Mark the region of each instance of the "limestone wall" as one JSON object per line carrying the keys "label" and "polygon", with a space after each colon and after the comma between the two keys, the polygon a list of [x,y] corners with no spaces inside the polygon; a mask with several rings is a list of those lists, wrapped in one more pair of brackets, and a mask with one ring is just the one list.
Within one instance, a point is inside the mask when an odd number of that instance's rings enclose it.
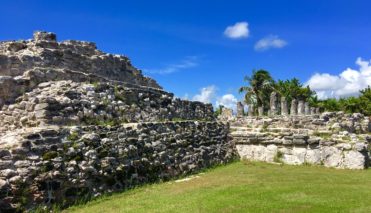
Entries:
{"label": "limestone wall", "polygon": [[269,162],[276,162],[296,165],[305,164],[314,164],[337,168],[350,169],[363,169],[370,166],[371,147],[370,124],[370,118],[358,113],[350,114],[345,114],[341,112],[333,113],[324,113],[320,115],[306,116],[286,116],[264,117],[246,117],[235,120],[231,123],[231,135],[241,158],[245,159]]}
{"label": "limestone wall", "polygon": [[211,105],[198,102],[192,102],[176,98],[170,93],[161,90],[139,87],[124,87],[123,85],[110,82],[102,83],[83,83],[68,81],[49,81],[37,85],[32,91],[25,93],[16,99],[15,103],[8,105],[4,105],[0,111],[0,134],[5,131],[18,129],[24,127],[31,127],[44,126],[49,124],[58,125],[90,125],[109,124],[113,125],[122,123],[135,122],[161,121],[166,120],[213,120],[213,110]]}
{"label": "limestone wall", "polygon": [[348,169],[363,169],[369,167],[369,143],[371,143],[371,138],[366,139],[361,139],[357,141],[348,141],[348,136],[339,137],[337,141],[326,139],[300,131],[292,131],[289,129],[268,129],[267,132],[251,132],[240,129],[232,133],[237,151],[242,159],[282,163],[294,165],[309,164],[323,165],[329,167]]}
{"label": "limestone wall", "polygon": [[132,84],[157,88],[161,88],[154,80],[142,75],[141,71],[132,66],[130,60],[125,56],[109,54],[103,52],[97,49],[95,44],[91,42],[78,41],[70,40],[61,42],[57,42],[57,36],[53,33],[35,31],[33,39],[27,40],[0,42],[0,76],[22,76],[24,73],[37,67],[41,68],[56,69],[66,69],[85,73],[92,74],[112,80],[116,80]]}
{"label": "limestone wall", "polygon": [[0,42],[0,212],[9,212],[29,210],[39,205],[46,205],[50,207],[54,203],[63,207],[79,200],[129,188],[141,184],[178,177],[217,164],[228,162],[236,156],[235,148],[228,136],[229,125],[216,122],[211,104],[182,100],[165,91],[153,80],[142,75],[140,70],[133,67],[127,57],[103,53],[92,42],[71,41],[57,42],[55,33],[35,32],[33,40]]}
{"label": "limestone wall", "polygon": [[231,119],[232,126],[242,127],[259,128],[267,127],[276,128],[282,128],[282,127],[294,129],[304,129],[316,131],[329,131],[335,133],[341,131],[346,131],[350,133],[359,134],[366,134],[371,132],[371,118],[363,115],[359,113],[347,114],[343,112],[326,112],[316,115],[301,115],[279,116],[264,116],[258,117],[252,116],[248,116],[237,118]]}
{"label": "limestone wall", "polygon": [[26,132],[17,134],[18,138],[13,138],[14,143],[8,147],[1,146],[0,151],[0,209],[29,208],[38,204],[62,203],[69,204],[86,196],[97,196],[104,193],[126,189],[136,185],[161,180],[166,180],[203,169],[216,164],[226,163],[234,158],[234,148],[228,137],[228,126],[215,122],[190,122],[140,123],[135,123],[112,127],[106,126],[95,126],[56,128],[34,128]]}

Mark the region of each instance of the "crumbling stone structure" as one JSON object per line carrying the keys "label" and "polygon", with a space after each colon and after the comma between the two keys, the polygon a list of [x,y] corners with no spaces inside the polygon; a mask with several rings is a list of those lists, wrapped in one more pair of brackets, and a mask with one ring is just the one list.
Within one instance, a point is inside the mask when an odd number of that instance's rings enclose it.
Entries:
{"label": "crumbling stone structure", "polygon": [[212,105],[178,99],[171,93],[164,91],[153,79],[143,76],[141,71],[132,66],[129,59],[124,56],[107,54],[97,49],[95,44],[90,42],[72,41],[58,42],[56,34],[45,32],[35,32],[33,40],[0,42],[0,212],[9,212],[29,210],[39,205],[50,205],[54,203],[61,205],[69,205],[83,197],[95,197],[104,193],[127,189],[136,185],[161,180],[166,180],[214,165],[228,162],[235,157],[235,148],[228,136],[229,126],[214,119]]}
{"label": "crumbling stone structure", "polygon": [[244,115],[244,106],[242,102],[237,102],[237,117],[243,117]]}
{"label": "crumbling stone structure", "polygon": [[254,116],[255,112],[253,111],[255,111],[254,106],[253,104],[250,104],[248,108],[248,116]]}
{"label": "crumbling stone structure", "polygon": [[113,82],[118,81],[123,84],[130,86],[141,86],[162,89],[155,80],[142,75],[141,71],[132,66],[130,61],[126,56],[107,54],[97,49],[95,44],[91,42],[75,41],[73,40],[57,42],[55,33],[41,32],[34,32],[34,38],[29,40],[0,42],[0,106],[14,102],[14,100],[25,92],[31,90],[40,83],[58,79],[59,80],[88,81]]}
{"label": "crumbling stone structure", "polygon": [[[286,98],[286,97],[281,96],[280,98],[279,96],[276,92],[272,92],[270,96],[269,103],[269,108],[267,112],[265,114],[264,110],[264,106],[258,106],[258,116],[263,116],[267,115],[271,117],[278,116],[276,115],[289,116],[294,116],[298,115],[299,116],[319,114],[319,108],[311,107],[308,102],[302,101],[304,100],[299,100],[299,101],[295,99],[291,100],[290,107],[290,112]],[[249,104],[249,109],[253,109],[248,111],[248,116],[254,116],[254,108],[253,104]],[[241,107],[241,102],[237,102],[237,112],[238,116],[236,117],[241,117],[238,112]]]}
{"label": "crumbling stone structure", "polygon": [[290,115],[297,115],[297,100],[295,99],[294,98],[291,102]]}
{"label": "crumbling stone structure", "polygon": [[264,112],[264,107],[258,107],[258,116],[254,116],[253,111],[249,112],[248,116],[229,119],[231,127],[231,134],[238,153],[241,159],[292,164],[296,165],[301,164],[314,164],[337,168],[350,169],[364,169],[371,166],[370,158],[371,154],[371,118],[358,113],[350,114],[345,114],[342,112],[327,112],[320,114],[319,109],[309,106],[309,103],[302,100],[292,100],[289,113],[287,103],[285,96],[281,98],[280,108],[278,108],[277,95],[274,91],[270,97],[270,105],[267,117]]}
{"label": "crumbling stone structure", "polygon": [[287,102],[285,97],[281,97],[281,114],[282,116],[286,116],[290,113],[288,113],[288,109]]}
{"label": "crumbling stone structure", "polygon": [[297,114],[300,115],[305,115],[305,102],[303,100],[299,100],[298,103],[298,109]]}
{"label": "crumbling stone structure", "polygon": [[277,94],[276,92],[272,92],[270,96],[270,115],[273,116],[277,115],[277,110],[278,112],[277,105]]}
{"label": "crumbling stone structure", "polygon": [[371,119],[358,113],[350,114],[345,114],[341,112],[327,112],[320,115],[300,116],[248,117],[234,120],[231,124],[231,135],[236,146],[237,151],[242,159],[298,165],[303,164],[314,164],[337,168],[348,169],[364,169],[370,167],[371,145]]}

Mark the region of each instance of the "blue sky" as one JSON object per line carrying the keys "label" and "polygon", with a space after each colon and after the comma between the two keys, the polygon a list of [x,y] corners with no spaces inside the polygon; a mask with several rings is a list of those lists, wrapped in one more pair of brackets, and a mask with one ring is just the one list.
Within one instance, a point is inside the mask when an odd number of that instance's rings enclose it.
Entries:
{"label": "blue sky", "polygon": [[144,70],[145,74],[155,78],[166,90],[174,92],[175,96],[215,103],[230,104],[243,97],[236,92],[243,83],[243,76],[250,75],[252,70],[262,68],[270,71],[275,79],[284,79],[296,77],[312,86],[324,97],[356,95],[357,88],[371,83],[371,68],[370,64],[371,54],[371,1],[363,0],[318,0],[294,1],[290,0],[272,1],[221,1],[216,0],[156,1],[133,0],[129,1],[78,1],[74,0],[58,1],[24,1],[10,0],[1,2],[0,13],[0,40],[21,39],[30,38],[33,30],[45,30],[57,33],[59,40],[74,39],[92,41],[96,42],[99,48],[107,52],[128,55],[135,67]]}

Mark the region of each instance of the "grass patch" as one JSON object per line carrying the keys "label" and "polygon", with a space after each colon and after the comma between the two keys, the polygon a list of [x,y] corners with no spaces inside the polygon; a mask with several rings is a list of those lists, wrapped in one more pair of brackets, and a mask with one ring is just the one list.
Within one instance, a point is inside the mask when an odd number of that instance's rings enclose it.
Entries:
{"label": "grass patch", "polygon": [[313,131],[313,135],[319,137],[320,137],[326,140],[331,139],[332,135],[332,133],[325,132],[321,132],[315,131],[314,133]]}
{"label": "grass patch", "polygon": [[342,139],[343,141],[347,141],[350,142],[351,141],[351,137],[349,136],[343,136]]}
{"label": "grass patch", "polygon": [[58,153],[55,151],[51,151],[44,153],[42,156],[43,160],[50,160],[54,158],[58,157]]}
{"label": "grass patch", "polygon": [[122,193],[103,197],[83,205],[75,206],[64,211],[65,212],[144,212],[371,212],[371,170],[358,171],[330,169],[317,166],[300,166],[278,165],[254,162],[236,162],[226,166],[218,167],[187,181],[179,182],[174,181],[144,186]]}
{"label": "grass patch", "polygon": [[79,134],[76,132],[71,133],[69,136],[68,134],[67,140],[71,141],[72,142],[77,141],[79,138]]}
{"label": "grass patch", "polygon": [[277,163],[282,163],[283,153],[281,151],[277,151],[276,155],[274,157],[273,161]]}

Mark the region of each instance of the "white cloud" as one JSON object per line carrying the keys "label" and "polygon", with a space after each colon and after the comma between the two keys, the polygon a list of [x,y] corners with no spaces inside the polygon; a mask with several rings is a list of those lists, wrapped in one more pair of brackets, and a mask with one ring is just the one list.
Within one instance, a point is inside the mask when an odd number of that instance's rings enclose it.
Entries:
{"label": "white cloud", "polygon": [[221,105],[234,110],[235,112],[237,103],[237,98],[232,94],[226,94],[221,97],[217,98],[216,103],[216,107],[217,107]]}
{"label": "white cloud", "polygon": [[216,90],[217,90],[216,86],[212,85],[200,89],[200,94],[195,95],[192,99],[194,101],[199,101],[205,103],[212,103],[216,96]]}
{"label": "white cloud", "polygon": [[249,32],[248,23],[246,22],[238,22],[231,26],[229,26],[227,27],[224,32],[225,33],[223,34],[229,38],[233,39],[246,38],[249,36]]}
{"label": "white cloud", "polygon": [[365,88],[369,85],[371,85],[371,60],[362,60],[362,58],[358,58],[355,63],[359,66],[359,70],[348,68],[342,72],[338,75],[333,75],[326,73],[316,73],[307,81],[305,85],[309,85],[312,89],[316,91],[318,96],[320,99],[345,97],[358,95],[360,90]]}
{"label": "white cloud", "polygon": [[193,96],[192,100],[195,101],[199,101],[205,103],[211,103],[216,107],[222,105],[225,107],[232,109],[236,112],[237,98],[232,94],[225,94],[221,96],[217,96],[217,87],[214,85],[209,85],[211,86],[204,87],[200,89],[200,93]]}
{"label": "white cloud", "polygon": [[185,93],[183,97],[182,98],[182,99],[187,100],[189,100],[189,94],[187,93]]}
{"label": "white cloud", "polygon": [[279,38],[278,36],[274,35],[270,35],[266,37],[261,39],[256,43],[254,47],[256,51],[262,51],[267,50],[271,48],[282,48],[286,46],[287,44],[288,43],[284,40]]}
{"label": "white cloud", "polygon": [[171,64],[170,64],[164,67],[165,68],[155,69],[144,69],[142,70],[146,73],[153,74],[169,74],[183,70],[195,67],[199,65],[199,57],[197,56],[189,56],[177,63]]}

